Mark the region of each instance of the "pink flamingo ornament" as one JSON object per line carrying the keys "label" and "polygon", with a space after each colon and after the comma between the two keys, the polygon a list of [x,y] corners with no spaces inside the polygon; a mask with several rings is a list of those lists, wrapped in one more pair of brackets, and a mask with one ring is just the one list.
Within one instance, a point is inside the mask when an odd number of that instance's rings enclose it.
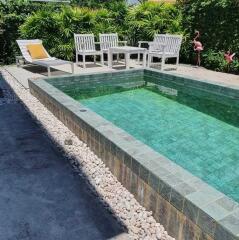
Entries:
{"label": "pink flamingo ornament", "polygon": [[227,51],[224,55],[225,59],[229,65],[233,60],[234,55],[235,57],[235,53],[231,54],[230,51]]}
{"label": "pink flamingo ornament", "polygon": [[200,36],[200,32],[198,31],[195,32],[196,35],[194,39],[193,38],[194,50],[195,51],[197,52],[197,64],[195,65],[200,66],[201,62],[201,58],[200,54],[203,49],[204,49],[202,44],[201,42],[197,40]]}
{"label": "pink flamingo ornament", "polygon": [[235,53],[231,54],[230,51],[227,51],[224,55],[224,57],[227,63],[227,70],[229,73],[229,67],[231,62],[233,62],[233,58],[235,55]]}

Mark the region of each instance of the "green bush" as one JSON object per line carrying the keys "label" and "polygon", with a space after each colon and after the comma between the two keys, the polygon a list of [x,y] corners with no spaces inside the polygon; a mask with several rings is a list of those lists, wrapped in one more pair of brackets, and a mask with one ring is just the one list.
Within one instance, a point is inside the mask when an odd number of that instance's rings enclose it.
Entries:
{"label": "green bush", "polygon": [[[214,69],[224,69],[221,60],[220,61],[222,52],[229,51],[239,53],[239,0],[177,0],[183,16],[182,21],[183,28],[188,36],[187,41],[183,45],[188,47],[182,53],[182,60],[186,62],[193,62],[193,49],[191,41],[193,40],[195,30],[200,31],[201,35],[200,40],[204,46],[205,52],[203,55],[205,66]],[[237,65],[235,65],[233,72],[234,72]],[[235,72],[239,73],[239,68]]]}
{"label": "green bush", "polygon": [[221,51],[216,51],[210,50],[204,53],[203,54],[203,64],[206,68],[211,69],[215,71],[226,72],[237,74],[239,73],[239,60],[235,57],[233,61],[229,65],[227,62],[224,57],[224,55],[225,53]]}
{"label": "green bush", "polygon": [[72,1],[72,5],[63,6],[58,4],[40,3],[29,2],[28,0],[6,0],[5,4],[0,0],[0,62],[7,64],[13,62],[15,56],[19,50],[16,44],[16,38],[38,38],[42,39],[46,47],[52,55],[60,58],[74,60],[74,44],[73,33],[94,33],[96,37],[100,33],[117,32],[122,40],[128,40],[129,44],[136,46],[139,40],[151,41],[156,33],[162,33],[183,34],[183,41],[180,55],[180,60],[185,63],[194,63],[196,55],[193,49],[192,38],[193,40],[195,30],[199,30],[201,34],[200,40],[203,44],[205,49],[202,53],[202,65],[208,68],[218,71],[227,71],[239,74],[239,64],[237,59],[228,67],[224,59],[224,52],[229,51],[239,53],[239,4],[238,0],[178,0],[178,4],[174,5],[165,3],[161,3],[145,2],[131,7],[127,6],[125,0],[92,0],[88,1],[84,0],[76,0]]}
{"label": "green bush", "polygon": [[147,41],[148,40],[152,40],[156,33],[171,33],[180,34],[182,33],[181,20],[182,16],[180,10],[172,4],[150,2],[146,2],[135,6],[133,6],[130,8],[127,21],[128,29],[128,33],[131,44],[135,45],[138,41],[143,40]]}
{"label": "green bush", "polygon": [[119,4],[123,3],[122,4],[126,5],[126,0],[73,0],[70,2],[74,5],[81,7],[98,8],[98,7],[111,8],[112,5],[120,3]]}
{"label": "green bush", "polygon": [[203,64],[206,68],[211,69],[217,71],[226,71],[227,69],[227,63],[224,57],[224,53],[222,52],[216,52],[212,50],[210,50],[202,54],[203,58]]}
{"label": "green bush", "polygon": [[61,8],[61,11],[57,12],[46,11],[45,9],[39,11],[32,15],[28,17],[24,24],[20,27],[21,37],[30,39],[31,38],[41,38],[44,44],[49,51],[49,53],[57,57],[69,60],[74,60],[74,33],[93,33],[96,35],[103,32],[121,32],[121,27],[115,23],[115,20],[110,11],[103,9],[94,10],[87,8],[82,8],[66,6]]}
{"label": "green bush", "polygon": [[177,8],[170,4],[144,3],[131,8],[128,10],[124,1],[120,1],[109,5],[105,5],[107,9],[102,8],[96,9],[73,7],[64,7],[58,12],[53,13],[45,10],[39,11],[28,17],[24,24],[20,28],[22,38],[41,38],[49,51],[52,55],[66,59],[71,60],[74,58],[74,50],[73,33],[94,33],[97,37],[99,33],[119,32],[118,33],[121,39],[127,40],[132,44],[136,44],[140,40],[151,40],[155,33],[181,33],[181,28],[180,24],[181,20],[181,16]]}
{"label": "green bush", "polygon": [[34,12],[42,8],[52,9],[54,11],[59,8],[59,3],[58,5],[52,4],[36,3],[30,2],[26,0],[8,0],[4,1],[0,1],[0,62],[3,63],[8,64],[13,62],[16,54],[19,50],[16,44],[16,39],[18,39],[20,35],[19,32],[19,26],[24,23],[28,16],[29,16]]}

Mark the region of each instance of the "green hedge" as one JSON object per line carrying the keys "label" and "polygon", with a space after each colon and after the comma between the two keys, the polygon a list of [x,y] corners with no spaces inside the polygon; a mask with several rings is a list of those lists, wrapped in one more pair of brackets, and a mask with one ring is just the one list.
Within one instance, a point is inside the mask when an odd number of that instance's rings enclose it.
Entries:
{"label": "green hedge", "polygon": [[181,34],[184,36],[181,51],[181,62],[188,63],[195,63],[195,55],[192,42],[195,30],[199,30],[201,33],[200,41],[204,44],[204,50],[202,54],[202,65],[208,68],[218,71],[227,71],[239,74],[238,60],[234,61],[229,68],[224,59],[224,52],[230,50],[237,53],[236,58],[238,59],[239,47],[239,4],[238,0],[179,0],[176,5],[161,3],[145,2],[135,6],[128,7],[124,0],[113,0],[109,1],[99,0],[94,0],[88,1],[76,0],[75,3],[93,7],[92,8],[82,7],[78,5],[69,6],[28,2],[27,0],[7,0],[7,3],[0,2],[0,29],[4,30],[0,37],[1,44],[0,51],[0,62],[7,64],[14,61],[14,57],[18,51],[15,41],[18,37],[25,38],[39,38],[43,39],[45,45],[51,54],[57,57],[72,60],[74,59],[74,46],[73,33],[94,33],[97,37],[99,33],[118,32],[121,39],[126,40],[133,45],[137,45],[138,41],[142,40],[147,41],[152,40],[155,33],[168,33]]}
{"label": "green hedge", "polygon": [[20,25],[24,23],[28,17],[34,12],[44,8],[52,10],[50,11],[55,11],[60,8],[59,3],[58,5],[52,4],[37,3],[31,2],[24,0],[7,0],[4,2],[0,0],[0,63],[8,64],[13,62],[16,54],[19,50],[16,44],[16,39],[18,39],[20,35],[19,30]]}
{"label": "green hedge", "polygon": [[128,28],[128,34],[131,44],[137,44],[139,40],[146,41],[153,40],[154,35],[157,33],[168,33],[183,34],[182,29],[181,22],[182,16],[180,10],[172,4],[151,2],[146,2],[141,4],[134,6],[130,8],[127,20],[128,20],[127,24]]}
{"label": "green hedge", "polygon": [[203,58],[203,66],[209,69],[215,70],[216,71],[232,73],[237,74],[239,73],[239,59],[237,59],[235,58],[233,62],[229,65],[227,63],[225,59],[224,58],[224,52],[220,51],[207,50],[202,54]]}
{"label": "green hedge", "polygon": [[[193,62],[194,54],[192,50],[192,43],[190,42],[193,38],[195,30],[199,30],[201,34],[200,40],[203,44],[205,49],[202,60],[202,64],[209,68],[221,71],[225,67],[222,67],[224,61],[223,53],[229,50],[237,53],[237,57],[238,59],[239,47],[239,0],[178,0],[179,6],[182,12],[183,17],[182,20],[183,29],[188,37],[185,46],[185,50],[182,55],[184,62]],[[236,66],[236,60],[232,67],[232,72],[236,72],[239,73],[239,70]]]}
{"label": "green hedge", "polygon": [[43,10],[41,10],[32,15],[28,17],[24,24],[20,28],[22,38],[40,38],[43,40],[44,44],[49,51],[49,53],[57,57],[69,60],[74,60],[74,33],[93,33],[97,36],[99,33],[108,32],[118,32],[121,37],[123,30],[124,26],[117,24],[115,20],[115,16],[109,11],[105,9],[101,9],[95,10],[87,8],[83,8],[73,7],[67,6],[69,7],[62,7],[60,12],[54,12]]}
{"label": "green hedge", "polygon": [[39,38],[43,39],[44,43],[52,55],[70,60],[74,59],[74,50],[73,33],[94,33],[97,37],[99,33],[118,32],[121,39],[129,41],[132,44],[136,44],[140,40],[152,40],[155,33],[165,33],[169,32],[173,33],[177,33],[181,32],[181,28],[180,24],[181,20],[181,15],[179,10],[174,6],[169,4],[146,3],[127,9],[126,3],[122,2],[112,4],[105,9],[94,9],[74,7],[63,7],[60,12],[53,13],[45,10],[41,10],[30,16],[27,19],[20,29],[22,38]]}

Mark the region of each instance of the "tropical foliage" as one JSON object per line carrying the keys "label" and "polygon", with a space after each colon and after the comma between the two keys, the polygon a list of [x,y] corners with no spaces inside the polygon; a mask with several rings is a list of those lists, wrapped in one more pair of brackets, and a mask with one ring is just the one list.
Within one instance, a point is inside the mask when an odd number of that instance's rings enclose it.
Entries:
{"label": "tropical foliage", "polygon": [[223,51],[219,51],[209,50],[204,52],[203,55],[203,60],[204,58],[203,66],[209,69],[216,70],[214,71],[228,72],[232,73],[237,74],[239,73],[239,61],[238,59],[234,59],[234,60],[232,63],[228,64],[226,60],[224,58],[224,53]]}
{"label": "tropical foliage", "polygon": [[88,7],[93,8],[102,7],[107,8],[111,6],[112,5],[118,4],[118,3],[127,5],[126,4],[126,0],[73,0],[70,2],[74,5],[82,7]]}
{"label": "tropical foliage", "polygon": [[193,48],[192,40],[196,29],[201,32],[200,40],[204,46],[204,50],[202,56],[202,63],[205,67],[219,71],[226,71],[234,73],[239,73],[239,64],[237,60],[228,66],[224,58],[224,53],[229,50],[237,53],[236,58],[238,59],[239,53],[239,4],[238,0],[178,0],[176,5],[164,3],[156,3],[145,1],[140,1],[140,5],[128,6],[125,0],[73,0],[71,5],[64,5],[44,3],[29,2],[29,0],[6,0],[4,4],[1,0],[0,3],[0,62],[7,64],[13,62],[18,50],[15,39],[20,38],[43,38],[44,44],[52,55],[62,58],[72,60],[74,59],[74,50],[73,33],[93,33],[98,37],[98,33],[117,32],[122,40],[127,40],[129,44],[136,45],[141,40],[147,41],[152,40],[155,33],[170,33],[183,35],[183,41],[180,60],[185,63],[194,63],[195,55]]}
{"label": "tropical foliage", "polygon": [[59,5],[39,3],[30,2],[25,0],[7,0],[5,1],[0,1],[0,30],[1,28],[0,35],[0,62],[9,63],[13,61],[15,56],[18,49],[15,40],[20,36],[19,29],[20,25],[24,23],[28,16],[30,16],[34,12],[40,9],[44,9],[45,8],[55,10],[59,8]]}
{"label": "tropical foliage", "polygon": [[[188,39],[187,45],[190,46],[190,39],[192,39],[194,35],[195,30],[201,31],[201,36],[200,40],[203,44],[205,48],[205,52],[203,60],[208,67],[212,59],[217,59],[219,66],[215,67],[215,60],[214,63],[211,67],[217,69],[222,69],[219,63],[223,58],[223,54],[220,52],[225,52],[229,50],[233,52],[239,53],[239,0],[178,0],[181,11],[183,16],[182,21],[183,28],[188,36],[191,36]],[[183,55],[184,61],[191,62],[193,58],[193,51],[185,51]]]}
{"label": "tropical foliage", "polygon": [[40,35],[51,54],[68,59],[73,59],[74,54],[73,33],[93,33],[97,36],[99,33],[110,32],[118,32],[119,36],[125,40],[127,40],[132,44],[136,44],[140,40],[151,40],[155,33],[177,33],[181,32],[181,28],[180,24],[181,20],[181,13],[172,5],[168,4],[146,3],[127,9],[126,5],[123,1],[106,6],[108,7],[106,8],[95,9],[74,7],[63,7],[60,12],[53,13],[45,10],[39,11],[28,18],[20,29],[22,38],[38,38]]}
{"label": "tropical foliage", "polygon": [[165,3],[148,2],[144,2],[144,3],[131,7],[127,18],[128,22],[128,33],[131,43],[134,44],[141,40],[152,40],[156,33],[182,33],[181,20],[181,12],[174,5]]}
{"label": "tropical foliage", "polygon": [[50,53],[54,56],[70,60],[74,59],[74,33],[93,33],[96,35],[103,32],[122,32],[122,26],[116,24],[115,18],[112,13],[104,9],[95,10],[87,8],[72,7],[67,6],[62,8],[60,12],[56,12],[41,10],[30,16],[20,28],[22,38],[38,38],[40,36]]}

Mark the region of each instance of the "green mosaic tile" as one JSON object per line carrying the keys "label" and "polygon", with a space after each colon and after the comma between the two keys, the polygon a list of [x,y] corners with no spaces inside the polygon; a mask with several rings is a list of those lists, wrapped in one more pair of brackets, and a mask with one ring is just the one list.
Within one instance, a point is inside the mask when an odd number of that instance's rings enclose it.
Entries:
{"label": "green mosaic tile", "polygon": [[231,232],[229,233],[231,233],[235,236],[239,236],[239,227],[238,229],[239,223],[239,217],[238,217],[239,215],[231,214],[227,216],[218,222],[220,223],[220,224],[226,228],[228,229],[226,230]]}
{"label": "green mosaic tile", "polygon": [[172,187],[172,189],[170,203],[174,206],[179,210],[182,211],[184,202],[185,196],[196,191],[196,189],[191,187],[191,186],[186,183],[182,182],[182,183],[177,184]]}
{"label": "green mosaic tile", "polygon": [[208,205],[208,204],[213,202],[223,197],[224,196],[221,192],[217,191],[213,188],[209,186],[206,186],[197,191],[189,194],[187,195],[187,199],[188,199],[198,206],[201,207]]}

